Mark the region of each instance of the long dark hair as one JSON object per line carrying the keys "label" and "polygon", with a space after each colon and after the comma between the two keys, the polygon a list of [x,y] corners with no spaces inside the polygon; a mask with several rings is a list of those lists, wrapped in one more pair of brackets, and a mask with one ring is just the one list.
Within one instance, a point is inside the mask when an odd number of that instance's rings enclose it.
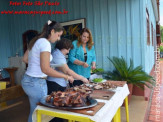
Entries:
{"label": "long dark hair", "polygon": [[28,49],[29,50],[31,50],[37,39],[42,38],[46,38],[47,40],[50,35],[53,28],[55,31],[56,32],[60,32],[64,30],[64,29],[61,25],[61,24],[55,21],[50,21],[50,24],[46,23],[43,28],[42,32],[32,39],[29,44]]}

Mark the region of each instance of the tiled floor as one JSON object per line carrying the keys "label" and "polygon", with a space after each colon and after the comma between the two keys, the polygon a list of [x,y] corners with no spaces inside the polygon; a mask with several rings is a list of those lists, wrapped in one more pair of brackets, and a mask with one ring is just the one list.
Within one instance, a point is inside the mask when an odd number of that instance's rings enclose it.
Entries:
{"label": "tiled floor", "polygon": [[[132,95],[131,98],[131,100],[129,106],[129,122],[143,122],[146,110],[148,105],[148,101],[145,101],[144,97],[142,96],[136,96]],[[126,122],[126,118],[125,107],[121,107],[121,122]]]}
{"label": "tiled floor", "polygon": [[163,61],[160,61],[159,67],[160,66],[157,70],[161,72],[157,72],[156,77],[157,75],[156,80],[156,87],[154,88],[153,95],[151,101],[150,109],[146,122],[163,122]]}

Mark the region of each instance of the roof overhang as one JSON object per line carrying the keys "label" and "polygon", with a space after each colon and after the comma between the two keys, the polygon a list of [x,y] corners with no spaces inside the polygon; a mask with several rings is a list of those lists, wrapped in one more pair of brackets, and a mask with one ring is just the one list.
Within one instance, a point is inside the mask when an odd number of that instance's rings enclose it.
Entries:
{"label": "roof overhang", "polygon": [[159,20],[158,13],[157,0],[151,0],[153,8],[156,21],[157,23]]}

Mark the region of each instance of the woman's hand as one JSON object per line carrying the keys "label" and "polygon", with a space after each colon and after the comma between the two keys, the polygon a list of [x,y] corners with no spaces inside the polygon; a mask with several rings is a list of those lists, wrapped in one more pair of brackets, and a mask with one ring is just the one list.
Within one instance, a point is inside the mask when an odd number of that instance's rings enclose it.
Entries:
{"label": "woman's hand", "polygon": [[88,79],[84,77],[82,77],[81,81],[83,81],[83,83],[89,83]]}
{"label": "woman's hand", "polygon": [[96,63],[94,62],[92,62],[92,70],[95,70],[96,68]]}
{"label": "woman's hand", "polygon": [[71,83],[75,82],[74,81],[74,78],[72,76],[68,76],[67,80]]}
{"label": "woman's hand", "polygon": [[86,68],[90,66],[85,62],[83,65],[84,68]]}

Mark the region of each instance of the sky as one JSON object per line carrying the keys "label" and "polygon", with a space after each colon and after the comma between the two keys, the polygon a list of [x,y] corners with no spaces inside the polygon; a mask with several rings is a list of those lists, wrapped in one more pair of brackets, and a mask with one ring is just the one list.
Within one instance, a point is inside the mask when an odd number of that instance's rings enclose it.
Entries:
{"label": "sky", "polygon": [[163,26],[163,0],[160,0],[160,25]]}

